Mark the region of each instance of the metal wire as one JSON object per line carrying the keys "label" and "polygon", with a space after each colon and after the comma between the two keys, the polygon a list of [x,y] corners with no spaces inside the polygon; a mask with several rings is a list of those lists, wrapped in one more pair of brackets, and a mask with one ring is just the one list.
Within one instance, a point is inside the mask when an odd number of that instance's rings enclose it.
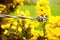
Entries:
{"label": "metal wire", "polygon": [[40,16],[36,17],[32,17],[20,16],[13,16],[4,14],[0,14],[0,17],[3,18],[19,18],[26,19],[37,20],[46,19],[47,21],[47,18],[45,17]]}

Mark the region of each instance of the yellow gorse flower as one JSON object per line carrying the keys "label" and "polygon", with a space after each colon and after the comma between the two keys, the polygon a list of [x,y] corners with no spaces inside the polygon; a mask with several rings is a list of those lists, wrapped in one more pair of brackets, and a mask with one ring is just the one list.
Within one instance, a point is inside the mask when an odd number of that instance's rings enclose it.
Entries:
{"label": "yellow gorse flower", "polygon": [[48,39],[52,40],[57,39],[55,40],[60,40],[58,38],[60,35],[60,30],[59,32],[60,28],[59,27],[53,28],[50,27],[53,25],[48,25],[50,24],[46,25],[46,31]]}
{"label": "yellow gorse flower", "polygon": [[60,25],[60,16],[56,16],[55,20],[56,18],[56,23],[59,27]]}
{"label": "yellow gorse flower", "polygon": [[6,26],[6,28],[9,28],[10,27],[10,23],[7,23]]}
{"label": "yellow gorse flower", "polygon": [[1,25],[1,28],[4,29],[5,29],[5,25]]}
{"label": "yellow gorse flower", "polygon": [[13,21],[13,23],[12,24],[16,26],[18,25],[18,22],[17,21]]}
{"label": "yellow gorse flower", "polygon": [[[52,40],[57,39],[55,40],[59,40],[60,38],[60,30],[59,32],[60,28],[60,24],[59,19],[60,21],[60,16],[55,16],[57,17],[54,16],[52,16],[50,17],[48,22],[50,22],[44,27],[46,27],[47,37]],[[55,21],[55,19],[56,19],[56,20]]]}
{"label": "yellow gorse flower", "polygon": [[53,16],[51,16],[48,21],[50,23],[55,24],[56,22],[55,17]]}
{"label": "yellow gorse flower", "polygon": [[48,0],[40,0],[37,2],[36,9],[37,16],[46,15],[44,16],[50,17],[51,15],[50,8]]}
{"label": "yellow gorse flower", "polygon": [[2,33],[6,35],[8,32],[8,30],[6,30]]}
{"label": "yellow gorse flower", "polygon": [[21,5],[23,5],[24,0],[14,0]]}
{"label": "yellow gorse flower", "polygon": [[13,30],[16,30],[18,28],[15,26],[11,26],[12,31]]}
{"label": "yellow gorse flower", "polygon": [[10,24],[8,23],[6,24],[2,24],[1,27],[3,29],[9,28],[10,26]]}
{"label": "yellow gorse flower", "polygon": [[21,32],[22,30],[22,28],[20,27],[18,27],[18,32]]}
{"label": "yellow gorse flower", "polygon": [[[60,26],[60,22],[59,19],[60,21],[60,16],[56,16],[55,18],[55,16],[51,16],[48,21],[50,23],[54,25],[55,24],[58,26]],[[56,20],[55,21],[55,19],[56,19]]]}
{"label": "yellow gorse flower", "polygon": [[30,15],[30,14],[29,10],[25,10],[25,11],[24,15],[29,17]]}
{"label": "yellow gorse flower", "polygon": [[0,7],[0,13],[1,15],[2,11],[6,9],[6,6],[1,4],[0,5],[1,9]]}

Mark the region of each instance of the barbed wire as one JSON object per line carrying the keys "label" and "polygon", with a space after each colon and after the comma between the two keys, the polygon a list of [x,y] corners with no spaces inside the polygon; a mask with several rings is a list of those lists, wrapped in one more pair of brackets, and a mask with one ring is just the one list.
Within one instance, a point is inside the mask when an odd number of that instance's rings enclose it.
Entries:
{"label": "barbed wire", "polygon": [[43,19],[47,20],[47,17],[43,16],[33,17],[27,17],[23,15],[21,16],[16,16],[18,15],[14,16],[4,14],[0,14],[0,17],[3,18],[19,18],[26,19],[37,20],[42,20]]}

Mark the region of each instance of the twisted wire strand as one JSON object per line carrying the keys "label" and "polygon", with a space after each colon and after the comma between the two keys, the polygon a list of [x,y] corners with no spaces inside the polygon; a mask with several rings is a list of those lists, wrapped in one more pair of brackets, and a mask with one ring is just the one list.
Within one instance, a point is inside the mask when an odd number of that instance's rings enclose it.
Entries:
{"label": "twisted wire strand", "polygon": [[34,20],[38,19],[36,20],[46,19],[47,21],[47,18],[45,17],[40,16],[36,17],[32,17],[20,16],[13,16],[4,14],[0,14],[0,17],[3,18],[18,18],[29,19]]}

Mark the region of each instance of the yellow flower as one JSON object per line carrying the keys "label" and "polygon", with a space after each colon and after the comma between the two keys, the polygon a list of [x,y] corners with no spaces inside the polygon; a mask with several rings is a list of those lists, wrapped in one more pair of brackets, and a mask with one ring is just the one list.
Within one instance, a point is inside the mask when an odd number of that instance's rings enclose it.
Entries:
{"label": "yellow flower", "polygon": [[51,16],[48,21],[50,23],[55,24],[56,22],[55,17],[53,16]]}
{"label": "yellow flower", "polygon": [[3,29],[9,28],[10,26],[10,24],[8,23],[6,24],[2,24],[1,27]]}
{"label": "yellow flower", "polygon": [[23,6],[25,4],[21,2],[20,4]]}
{"label": "yellow flower", "polygon": [[40,35],[40,30],[35,30],[35,32],[34,36],[38,37],[39,35],[40,37],[39,33]]}
{"label": "yellow flower", "polygon": [[23,37],[24,40],[27,40],[25,39],[27,38]]}
{"label": "yellow flower", "polygon": [[5,25],[1,25],[1,28],[4,29],[6,28]]}
{"label": "yellow flower", "polygon": [[32,21],[29,19],[27,19],[25,20],[27,24],[31,24]]}
{"label": "yellow flower", "polygon": [[24,0],[16,0],[16,2],[21,4],[21,2],[22,4]]}
{"label": "yellow flower", "polygon": [[29,26],[29,24],[27,22],[25,25],[25,28],[28,28]]}
{"label": "yellow flower", "polygon": [[41,15],[45,16],[50,17],[51,15],[49,4],[48,0],[40,0],[37,2],[36,9],[37,16],[41,16]]}
{"label": "yellow flower", "polygon": [[6,28],[9,28],[10,27],[10,23],[7,23],[6,26]]}
{"label": "yellow flower", "polygon": [[6,7],[5,5],[0,4],[1,9],[0,7],[0,12],[1,14],[3,10],[7,8]]}
{"label": "yellow flower", "polygon": [[19,10],[19,13],[17,10],[17,15],[20,16],[24,15],[24,12]]}
{"label": "yellow flower", "polygon": [[31,26],[30,24],[31,28],[37,28],[39,26],[39,22],[35,21],[31,22]]}
{"label": "yellow flower", "polygon": [[25,10],[25,11],[24,15],[29,17],[30,15],[30,14],[29,10]]}
{"label": "yellow flower", "polygon": [[22,28],[20,27],[18,27],[18,31],[21,32],[22,30]]}
{"label": "yellow flower", "polygon": [[43,31],[40,31],[39,35],[42,36],[44,35]]}
{"label": "yellow flower", "polygon": [[15,26],[11,26],[11,29],[16,30],[18,28]]}
{"label": "yellow flower", "polygon": [[8,32],[8,30],[6,30],[2,33],[6,35]]}
{"label": "yellow flower", "polygon": [[60,28],[59,27],[55,27],[55,25],[49,24],[48,24],[44,27],[46,27],[46,32],[48,39],[49,39],[53,40],[51,39],[55,40],[54,39],[58,40],[58,38],[60,35],[60,30],[59,32]]}
{"label": "yellow flower", "polygon": [[48,39],[51,40],[57,40],[58,38],[51,34],[47,34]]}
{"label": "yellow flower", "polygon": [[60,30],[59,32],[60,28],[58,27],[56,27],[53,32],[54,32],[54,35],[59,36],[60,36]]}
{"label": "yellow flower", "polygon": [[33,22],[29,19],[26,19],[25,22],[25,28],[29,28],[27,27],[31,26],[31,22]]}
{"label": "yellow flower", "polygon": [[31,30],[31,34],[35,34],[35,29],[33,27]]}
{"label": "yellow flower", "polygon": [[22,23],[22,19],[18,19],[19,23],[17,24],[21,24]]}
{"label": "yellow flower", "polygon": [[38,27],[40,23],[37,21],[35,21],[35,25],[36,23],[35,27],[37,28]]}
{"label": "yellow flower", "polygon": [[13,21],[13,25],[16,26],[18,25],[17,19],[16,21]]}
{"label": "yellow flower", "polygon": [[55,20],[56,18],[56,22],[57,26],[60,26],[60,16],[56,16]]}
{"label": "yellow flower", "polygon": [[16,9],[15,14],[19,16],[22,16],[22,13],[25,13],[22,11],[20,11],[20,7],[19,5]]}
{"label": "yellow flower", "polygon": [[1,11],[0,11],[1,14],[3,12]]}

